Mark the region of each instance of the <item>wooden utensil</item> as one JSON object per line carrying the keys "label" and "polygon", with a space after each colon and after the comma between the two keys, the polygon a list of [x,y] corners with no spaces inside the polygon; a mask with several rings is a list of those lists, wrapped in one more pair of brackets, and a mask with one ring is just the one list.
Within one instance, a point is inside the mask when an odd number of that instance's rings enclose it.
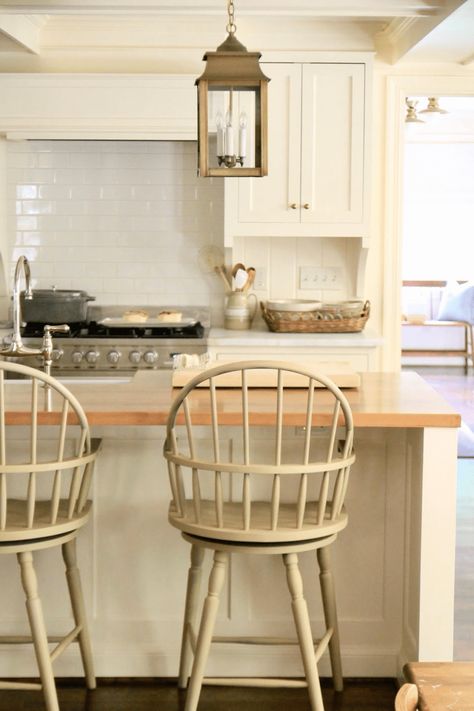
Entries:
{"label": "wooden utensil", "polygon": [[249,278],[247,271],[239,268],[236,273],[234,277],[234,282],[236,291],[240,291],[244,290]]}
{"label": "wooden utensil", "polygon": [[226,289],[226,293],[232,291],[232,285],[230,281],[225,268],[223,265],[218,265],[220,266],[215,266],[214,269],[215,273],[219,275],[221,278],[224,284]]}
{"label": "wooden utensil", "polygon": [[246,283],[243,288],[244,292],[250,289],[253,284],[254,280],[255,280],[256,272],[255,268],[251,267],[247,269],[248,278]]}

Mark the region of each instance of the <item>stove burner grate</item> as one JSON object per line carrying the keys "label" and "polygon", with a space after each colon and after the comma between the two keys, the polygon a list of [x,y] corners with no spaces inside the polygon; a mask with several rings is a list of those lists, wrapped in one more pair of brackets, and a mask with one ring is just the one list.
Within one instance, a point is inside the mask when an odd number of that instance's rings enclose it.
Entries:
{"label": "stove burner grate", "polygon": [[[52,333],[53,338],[72,338],[79,337],[84,335],[84,329],[88,330],[86,322],[76,322],[74,323],[69,323],[69,332],[63,333],[65,332]],[[28,322],[22,327],[21,332],[23,337],[30,337],[41,338],[44,334],[44,323]]]}
{"label": "stove burner grate", "polygon": [[[169,338],[179,339],[196,338],[203,338],[205,330],[200,322],[186,326],[159,326],[147,327],[125,326],[121,328],[110,328],[95,321],[87,323],[69,323],[70,330],[68,333],[53,333],[53,338],[89,338],[108,339],[127,338],[131,339],[150,338],[162,339]],[[45,324],[29,322],[22,329],[22,337],[40,338],[43,336]]]}
{"label": "stove burner grate", "polygon": [[144,338],[174,338],[178,339],[183,338],[202,338],[204,335],[204,328],[200,322],[186,326],[155,326],[151,327],[126,326],[122,328],[110,328],[103,324],[92,321],[88,324],[87,334],[89,337],[100,338],[129,338],[133,339]]}

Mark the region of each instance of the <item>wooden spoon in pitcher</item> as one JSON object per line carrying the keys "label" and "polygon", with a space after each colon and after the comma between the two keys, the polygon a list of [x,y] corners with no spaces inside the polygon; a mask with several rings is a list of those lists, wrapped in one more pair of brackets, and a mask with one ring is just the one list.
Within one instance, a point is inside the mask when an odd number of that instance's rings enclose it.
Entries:
{"label": "wooden spoon in pitcher", "polygon": [[247,270],[248,278],[246,283],[243,288],[243,291],[246,291],[250,289],[253,284],[254,280],[255,280],[256,272],[255,268],[251,267],[250,266]]}

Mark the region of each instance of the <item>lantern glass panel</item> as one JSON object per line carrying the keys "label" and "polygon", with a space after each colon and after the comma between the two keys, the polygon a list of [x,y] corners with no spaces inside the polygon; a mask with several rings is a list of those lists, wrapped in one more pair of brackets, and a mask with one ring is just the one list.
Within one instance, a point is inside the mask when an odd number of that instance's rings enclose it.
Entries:
{"label": "lantern glass panel", "polygon": [[[260,166],[260,152],[258,127],[260,126],[258,87],[234,87],[213,85],[208,87],[208,153],[210,169],[216,168],[235,167],[235,169],[244,168],[254,168]],[[234,155],[236,160],[235,166],[231,166],[226,160]]]}

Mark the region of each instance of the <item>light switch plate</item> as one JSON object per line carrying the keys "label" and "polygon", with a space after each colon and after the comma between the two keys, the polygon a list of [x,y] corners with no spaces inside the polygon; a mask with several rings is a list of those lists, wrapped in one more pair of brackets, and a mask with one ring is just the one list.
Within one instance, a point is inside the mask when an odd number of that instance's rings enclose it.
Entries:
{"label": "light switch plate", "polygon": [[326,267],[302,266],[299,270],[299,288],[311,290],[332,289],[342,289],[342,276],[343,272],[342,267]]}
{"label": "light switch plate", "polygon": [[265,267],[255,267],[256,272],[253,287],[254,290],[267,290],[267,271]]}

